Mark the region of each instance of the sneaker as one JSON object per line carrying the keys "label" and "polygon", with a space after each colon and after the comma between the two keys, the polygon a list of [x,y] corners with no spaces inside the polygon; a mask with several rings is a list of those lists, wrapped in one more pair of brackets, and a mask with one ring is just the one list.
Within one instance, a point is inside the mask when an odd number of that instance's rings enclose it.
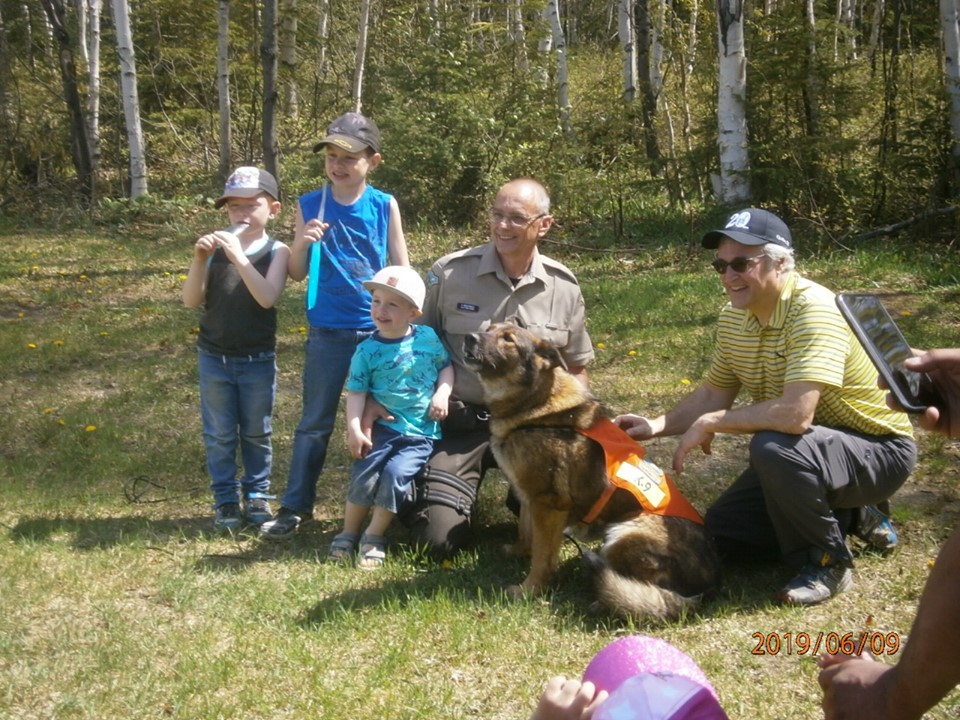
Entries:
{"label": "sneaker", "polygon": [[853,587],[852,569],[838,564],[827,566],[822,566],[810,564],[778,593],[777,597],[779,601],[786,604],[813,605],[826,601],[835,595],[848,590]]}
{"label": "sneaker", "polygon": [[239,503],[229,502],[215,508],[214,527],[217,531],[222,531],[233,532],[239,530],[242,524],[242,520]]}
{"label": "sneaker", "polygon": [[269,521],[273,520],[274,516],[267,500],[260,497],[252,497],[245,500],[243,508],[243,514],[246,521],[250,524],[258,527]]}
{"label": "sneaker", "polygon": [[280,540],[287,539],[293,536],[304,520],[302,516],[286,508],[281,507],[276,517],[260,525],[260,534],[265,538],[273,540]]}
{"label": "sneaker", "polygon": [[888,553],[898,546],[898,536],[890,518],[874,506],[866,506],[862,508],[860,523],[855,535],[865,542],[871,548],[882,553]]}

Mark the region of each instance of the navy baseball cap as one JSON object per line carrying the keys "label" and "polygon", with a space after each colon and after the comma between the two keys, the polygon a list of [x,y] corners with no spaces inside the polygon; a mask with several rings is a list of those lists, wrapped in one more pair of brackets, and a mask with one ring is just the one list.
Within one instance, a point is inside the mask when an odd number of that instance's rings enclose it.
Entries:
{"label": "navy baseball cap", "polygon": [[701,242],[704,248],[713,249],[717,248],[723,236],[745,245],[760,245],[771,243],[787,248],[792,248],[792,240],[790,231],[784,222],[777,216],[765,210],[756,208],[749,208],[733,213],[728,219],[723,229],[711,231],[704,235]]}
{"label": "navy baseball cap", "polygon": [[314,152],[319,152],[326,144],[331,144],[352,153],[358,153],[369,147],[375,152],[379,152],[380,146],[380,131],[374,122],[360,113],[348,112],[335,119],[327,128],[327,135],[313,147]]}

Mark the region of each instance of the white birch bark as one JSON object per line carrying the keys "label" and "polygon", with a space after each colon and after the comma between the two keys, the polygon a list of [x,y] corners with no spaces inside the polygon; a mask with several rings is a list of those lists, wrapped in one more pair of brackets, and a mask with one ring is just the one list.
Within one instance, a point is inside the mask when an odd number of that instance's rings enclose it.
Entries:
{"label": "white birch bark", "polygon": [[319,0],[318,13],[318,20],[317,35],[319,42],[317,58],[317,76],[321,77],[325,74],[326,56],[326,49],[328,37],[329,17],[329,8],[330,0]]}
{"label": "white birch bark", "polygon": [[230,0],[219,0],[217,44],[217,86],[218,90],[219,136],[218,168],[221,181],[225,181],[231,172],[232,160],[232,131],[229,62],[229,28]]}
{"label": "white birch bark", "polygon": [[91,164],[94,174],[98,171],[101,154],[100,148],[99,125],[99,114],[101,91],[101,71],[100,64],[101,30],[102,0],[79,0],[80,4],[87,3],[88,56],[87,75],[88,82],[87,109],[88,140],[90,148]]}
{"label": "white birch bark", "polygon": [[944,45],[945,84],[950,103],[950,124],[953,136],[952,155],[954,160],[955,174],[960,168],[960,24],[960,0],[940,0],[941,25]]}
{"label": "white birch bark", "polygon": [[281,10],[280,55],[280,62],[282,73],[284,103],[284,111],[287,117],[296,117],[299,112],[299,103],[300,95],[296,77],[297,55],[298,14],[297,0],[283,0]]}
{"label": "white birch bark", "polygon": [[570,113],[568,75],[566,56],[566,48],[562,25],[560,19],[558,4],[559,0],[548,0],[544,13],[550,24],[555,52],[557,65],[556,76],[558,103],[560,114],[561,127],[565,135],[571,135],[571,128],[569,118]]}
{"label": "white birch bark", "polygon": [[528,69],[528,60],[526,52],[526,38],[523,11],[524,0],[513,0],[513,4],[507,6],[508,20],[508,33],[512,43],[515,48],[515,56],[519,67],[525,71]]}
{"label": "white birch bark", "polygon": [[77,24],[78,28],[77,39],[80,56],[85,66],[89,65],[89,48],[88,41],[89,33],[86,0],[75,0],[75,7],[77,15]]}
{"label": "white birch bark", "polygon": [[663,41],[665,26],[666,3],[670,0],[652,0],[650,10],[650,15],[649,80],[651,91],[655,98],[659,98],[663,88],[663,77],[662,70],[665,51]]}
{"label": "white birch bark", "polygon": [[370,4],[371,0],[362,0],[361,5],[360,21],[355,61],[355,68],[352,93],[354,111],[360,113],[362,106],[362,91],[366,54],[366,48],[369,26]]}
{"label": "white birch bark", "polygon": [[121,78],[121,89],[128,143],[130,178],[130,199],[136,199],[148,192],[145,146],[140,119],[135,56],[130,24],[128,0],[111,0],[117,37],[117,47],[120,64]]}
{"label": "white birch bark", "polygon": [[620,0],[619,7],[618,28],[623,64],[623,98],[625,102],[631,103],[635,100],[637,88],[637,65],[636,38],[634,22],[634,0]]}
{"label": "white birch bark", "polygon": [[718,96],[718,141],[720,174],[716,189],[720,201],[725,204],[736,204],[750,197],[748,170],[749,165],[745,103],[747,66],[743,30],[743,0],[718,0],[717,7],[719,47]]}

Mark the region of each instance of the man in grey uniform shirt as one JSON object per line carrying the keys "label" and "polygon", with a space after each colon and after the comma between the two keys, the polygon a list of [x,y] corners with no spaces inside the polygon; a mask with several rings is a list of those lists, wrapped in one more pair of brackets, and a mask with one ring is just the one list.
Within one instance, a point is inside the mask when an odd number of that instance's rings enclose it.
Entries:
{"label": "man in grey uniform shirt", "polygon": [[494,467],[481,386],[475,374],[463,363],[463,340],[466,335],[486,329],[492,323],[514,320],[558,346],[570,372],[586,385],[586,365],[595,355],[585,324],[584,302],[577,280],[569,268],[539,253],[538,242],[552,226],[549,196],[541,184],[527,178],[510,181],[500,189],[489,212],[489,243],[439,258],[429,271],[423,321],[435,329],[450,353],[456,371],[448,420],[444,423],[442,439],[435,443],[433,456],[416,480],[416,498],[399,516],[412,532],[413,541],[437,560],[448,558],[470,543],[472,514],[479,485],[487,468]]}

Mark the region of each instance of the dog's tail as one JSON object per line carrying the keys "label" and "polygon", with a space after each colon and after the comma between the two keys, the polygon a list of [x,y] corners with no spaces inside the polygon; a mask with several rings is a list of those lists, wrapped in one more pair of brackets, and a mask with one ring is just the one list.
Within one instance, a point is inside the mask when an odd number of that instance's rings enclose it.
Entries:
{"label": "dog's tail", "polygon": [[641,622],[663,622],[675,620],[696,609],[700,604],[702,596],[688,597],[650,582],[622,575],[611,568],[600,555],[587,551],[584,559],[592,571],[598,604],[608,611],[623,618]]}

